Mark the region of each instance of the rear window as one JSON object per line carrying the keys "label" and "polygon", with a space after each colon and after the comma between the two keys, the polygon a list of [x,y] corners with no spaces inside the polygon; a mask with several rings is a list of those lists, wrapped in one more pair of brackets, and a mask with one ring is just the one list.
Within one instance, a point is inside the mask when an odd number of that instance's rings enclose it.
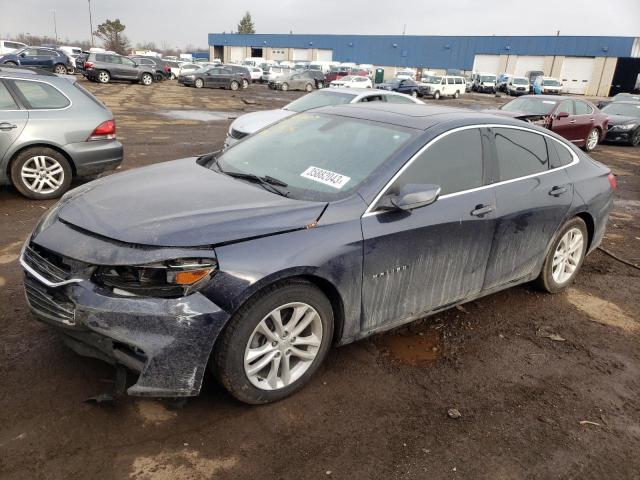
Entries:
{"label": "rear window", "polygon": [[549,167],[549,157],[545,137],[536,133],[522,130],[505,128],[494,128],[496,153],[498,158],[499,176],[500,181],[514,179],[546,171]]}
{"label": "rear window", "polygon": [[64,108],[70,105],[70,100],[56,88],[49,84],[42,82],[23,80],[14,80],[12,81],[26,105],[30,109],[59,109]]}

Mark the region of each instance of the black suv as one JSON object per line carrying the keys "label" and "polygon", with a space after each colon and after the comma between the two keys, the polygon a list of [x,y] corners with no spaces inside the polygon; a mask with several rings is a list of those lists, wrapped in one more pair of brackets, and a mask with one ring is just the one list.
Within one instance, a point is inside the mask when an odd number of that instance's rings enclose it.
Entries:
{"label": "black suv", "polygon": [[92,52],[84,62],[82,74],[88,79],[92,81],[97,81],[101,83],[107,83],[111,80],[128,80],[146,85],[153,83],[155,72],[154,68],[147,65],[139,65],[132,59],[116,54],[98,53]]}
{"label": "black suv", "polygon": [[0,64],[27,67],[35,67],[49,70],[58,74],[66,74],[74,70],[74,62],[63,52],[52,48],[42,47],[26,47],[16,52],[0,56]]}
{"label": "black suv", "polygon": [[155,71],[154,79],[157,81],[161,81],[170,78],[171,73],[171,69],[167,62],[161,59],[155,57],[141,56],[133,56],[128,57],[139,65],[151,68]]}

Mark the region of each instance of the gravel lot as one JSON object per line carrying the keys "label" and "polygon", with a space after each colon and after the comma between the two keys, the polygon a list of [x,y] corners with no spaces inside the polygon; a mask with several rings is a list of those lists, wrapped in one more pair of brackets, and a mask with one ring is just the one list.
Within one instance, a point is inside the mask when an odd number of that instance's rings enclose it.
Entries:
{"label": "gravel lot", "polygon": [[[405,478],[461,479],[640,478],[640,272],[597,250],[588,257],[575,285],[565,293],[550,296],[523,285],[476,301],[397,330],[332,351],[321,370],[303,391],[277,404],[250,408],[234,401],[209,377],[200,396],[184,404],[126,397],[106,406],[83,403],[84,399],[113,389],[114,370],[101,362],[76,356],[45,326],[31,319],[22,291],[22,275],[17,262],[19,247],[51,202],[29,201],[5,186],[0,193],[0,479],[202,479],[206,478],[351,479],[382,479]],[[242,92],[181,88],[174,81],[148,87],[119,83],[100,85],[82,81],[114,112],[126,156],[122,170],[212,151],[221,146],[230,121],[227,117],[258,109],[278,108],[301,93],[273,92],[257,84]],[[640,149],[603,145],[592,154],[619,175],[616,201],[603,247],[619,257],[640,265]],[[501,104],[507,99],[471,93],[459,101],[445,100],[438,102],[475,108]],[[446,411],[457,408],[462,416],[453,420]]]}

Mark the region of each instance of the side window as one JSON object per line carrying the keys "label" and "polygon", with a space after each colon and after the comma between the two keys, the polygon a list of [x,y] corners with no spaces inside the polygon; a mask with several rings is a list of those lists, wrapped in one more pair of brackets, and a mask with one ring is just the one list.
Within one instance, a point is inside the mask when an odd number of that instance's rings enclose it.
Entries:
{"label": "side window", "polygon": [[409,98],[403,96],[397,95],[386,95],[385,98],[387,103],[404,104],[411,104],[415,103]]}
{"label": "side window", "polygon": [[54,52],[50,50],[46,49],[37,49],[37,55],[40,56],[45,56],[50,57],[58,55]]}
{"label": "side window", "polygon": [[578,100],[574,100],[574,104],[575,112],[576,115],[588,115],[592,113],[593,113],[593,111],[591,107],[586,103]]}
{"label": "side window", "polygon": [[122,57],[118,56],[109,56],[108,59],[109,63],[118,64],[122,64]]}
{"label": "side window", "polygon": [[570,115],[575,115],[574,102],[571,100],[564,100],[558,107],[556,111],[559,113],[563,112],[567,112]]}
{"label": "side window", "polygon": [[96,54],[95,57],[95,61],[100,62],[104,62],[108,61],[106,59],[107,56],[103,54]]}
{"label": "side window", "polygon": [[559,142],[548,138],[546,140],[548,148],[550,155],[550,168],[558,168],[570,164],[573,160],[573,156],[567,147],[566,147]]}
{"label": "side window", "polygon": [[34,48],[30,48],[23,52],[25,56],[30,57],[37,56],[38,54],[38,50]]}
{"label": "side window", "polygon": [[497,156],[500,181],[513,179],[546,171],[549,167],[549,157],[544,136],[528,131],[506,128],[493,128]]}
{"label": "side window", "polygon": [[455,79],[455,83],[458,84],[463,84],[465,83],[462,77],[456,77]]}
{"label": "side window", "polygon": [[122,64],[130,66],[134,66],[135,64],[136,63],[132,60],[128,58],[124,57],[120,57]]}
{"label": "side window", "polygon": [[402,186],[409,184],[434,184],[440,186],[442,195],[466,190],[482,186],[483,182],[483,169],[482,144],[480,130],[475,128],[452,133],[437,141],[415,159],[396,181],[391,188],[389,193],[397,194]]}
{"label": "side window", "polygon": [[0,82],[0,110],[16,110],[19,108],[9,92],[4,83]]}
{"label": "side window", "polygon": [[448,79],[447,77],[447,84],[452,85],[454,84],[454,79],[449,77]]}
{"label": "side window", "polygon": [[29,109],[58,109],[66,107],[70,104],[69,100],[58,90],[52,86],[46,83],[22,80],[13,80],[13,83],[24,100]]}

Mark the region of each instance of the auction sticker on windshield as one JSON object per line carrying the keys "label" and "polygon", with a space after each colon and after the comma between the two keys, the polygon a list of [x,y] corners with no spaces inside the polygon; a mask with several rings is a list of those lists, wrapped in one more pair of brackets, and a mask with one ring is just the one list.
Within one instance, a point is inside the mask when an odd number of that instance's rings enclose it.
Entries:
{"label": "auction sticker on windshield", "polygon": [[347,176],[334,172],[317,167],[310,166],[299,176],[322,183],[338,189],[341,189],[351,178]]}

